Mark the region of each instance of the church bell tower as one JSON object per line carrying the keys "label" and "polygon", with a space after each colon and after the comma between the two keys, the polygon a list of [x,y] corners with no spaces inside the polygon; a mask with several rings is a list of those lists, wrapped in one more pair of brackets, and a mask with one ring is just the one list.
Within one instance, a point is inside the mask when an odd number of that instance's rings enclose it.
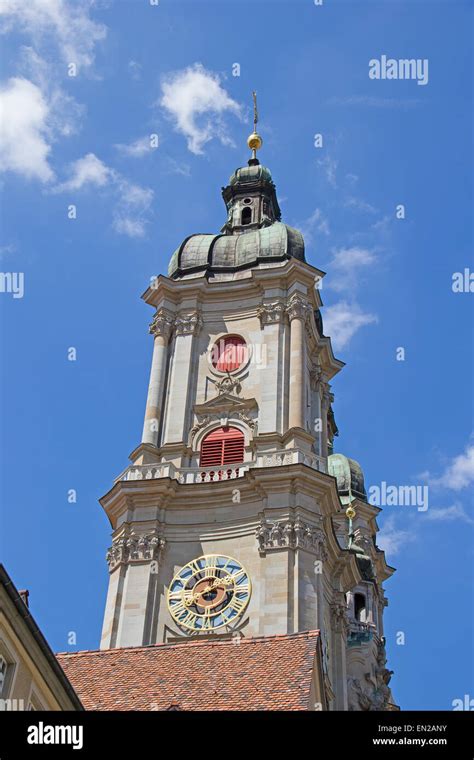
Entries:
{"label": "church bell tower", "polygon": [[382,583],[393,573],[375,542],[377,508],[367,503],[362,472],[356,462],[332,451],[337,429],[332,408],[331,381],[344,365],[333,354],[330,338],[323,333],[320,292],[317,285],[324,273],[307,263],[302,233],[283,223],[271,173],[256,157],[262,143],[256,125],[248,143],[253,153],[247,165],[235,170],[222,193],[228,216],[219,234],[196,234],[186,237],[171,257],[167,276],[159,275],[142,297],[154,311],[150,327],[153,351],[142,438],[127,467],[101,501],[112,525],[112,544],[107,554],[110,577],[101,644],[101,649],[191,641],[201,638],[232,639],[319,630],[321,639],[321,665],[329,709],[394,709],[388,684],[383,633],[383,608],[386,603]]}

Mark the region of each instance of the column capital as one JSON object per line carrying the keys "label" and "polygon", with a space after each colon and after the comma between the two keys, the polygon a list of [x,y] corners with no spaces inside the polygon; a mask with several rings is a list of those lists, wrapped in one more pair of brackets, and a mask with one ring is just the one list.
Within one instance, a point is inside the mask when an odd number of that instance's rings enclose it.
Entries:
{"label": "column capital", "polygon": [[154,531],[153,533],[142,535],[132,533],[128,535],[123,535],[119,538],[113,541],[112,546],[107,550],[106,559],[111,573],[119,564],[128,564],[136,562],[154,561],[158,561],[161,553],[165,545],[165,540],[160,533]]}
{"label": "column capital", "polygon": [[311,312],[311,308],[307,300],[297,293],[294,293],[289,300],[286,309],[290,322],[294,319],[306,320]]}
{"label": "column capital", "polygon": [[282,322],[284,318],[286,309],[284,303],[279,301],[270,302],[262,303],[257,309],[257,314],[261,322],[262,327],[268,324],[273,324]]}
{"label": "column capital", "polygon": [[152,321],[149,326],[149,333],[155,337],[162,336],[168,341],[174,322],[174,315],[166,309],[160,308],[155,314]]}
{"label": "column capital", "polygon": [[201,312],[196,310],[193,313],[181,314],[176,317],[174,324],[176,335],[197,335],[202,327],[203,321],[201,316]]}

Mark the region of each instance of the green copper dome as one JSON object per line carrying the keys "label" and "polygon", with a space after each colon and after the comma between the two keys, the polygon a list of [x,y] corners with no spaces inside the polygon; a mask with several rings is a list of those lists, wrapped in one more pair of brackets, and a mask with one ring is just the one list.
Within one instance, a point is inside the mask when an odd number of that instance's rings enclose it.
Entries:
{"label": "green copper dome", "polygon": [[345,455],[339,453],[328,456],[328,473],[337,479],[337,489],[342,503],[345,505],[357,498],[363,501],[367,501],[367,498],[364,481],[364,475],[361,467],[358,462],[345,456]]}
{"label": "green copper dome", "polygon": [[272,183],[272,177],[269,169],[260,164],[246,166],[236,169],[229,179],[229,185],[234,186],[237,184],[241,184],[257,182],[267,182]]}
{"label": "green copper dome", "polygon": [[281,261],[293,257],[304,262],[304,241],[301,232],[280,222],[275,222],[268,226],[252,230],[239,235],[219,234],[221,235],[203,234],[192,235],[174,252],[169,265],[168,272],[169,277],[179,277],[191,272],[208,271],[222,272],[239,270],[248,267],[255,266],[264,261]]}

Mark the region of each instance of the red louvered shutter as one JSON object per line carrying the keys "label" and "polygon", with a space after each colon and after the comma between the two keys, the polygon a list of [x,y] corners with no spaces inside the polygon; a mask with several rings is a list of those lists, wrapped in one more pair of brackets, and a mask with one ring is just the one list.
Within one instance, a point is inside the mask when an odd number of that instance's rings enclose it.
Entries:
{"label": "red louvered shutter", "polygon": [[200,464],[201,467],[219,467],[223,465],[239,463],[244,462],[244,435],[240,430],[230,427],[223,427],[213,431],[205,437],[201,445]]}

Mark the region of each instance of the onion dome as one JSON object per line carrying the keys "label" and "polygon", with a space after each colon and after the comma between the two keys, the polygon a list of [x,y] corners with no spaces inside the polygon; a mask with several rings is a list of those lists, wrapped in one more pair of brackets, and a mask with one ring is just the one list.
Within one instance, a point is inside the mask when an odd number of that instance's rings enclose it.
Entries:
{"label": "onion dome", "polygon": [[364,481],[364,475],[361,467],[358,462],[345,456],[345,455],[339,453],[328,456],[328,473],[336,478],[339,496],[342,504],[346,505],[355,499],[367,502],[367,496]]}
{"label": "onion dome", "polygon": [[271,225],[251,230],[242,235],[223,234],[213,235],[199,234],[193,235],[186,239],[174,253],[169,264],[168,275],[173,278],[178,278],[186,275],[204,273],[235,271],[258,265],[266,261],[283,261],[292,257],[305,261],[303,235],[297,230],[280,222],[275,222]]}

